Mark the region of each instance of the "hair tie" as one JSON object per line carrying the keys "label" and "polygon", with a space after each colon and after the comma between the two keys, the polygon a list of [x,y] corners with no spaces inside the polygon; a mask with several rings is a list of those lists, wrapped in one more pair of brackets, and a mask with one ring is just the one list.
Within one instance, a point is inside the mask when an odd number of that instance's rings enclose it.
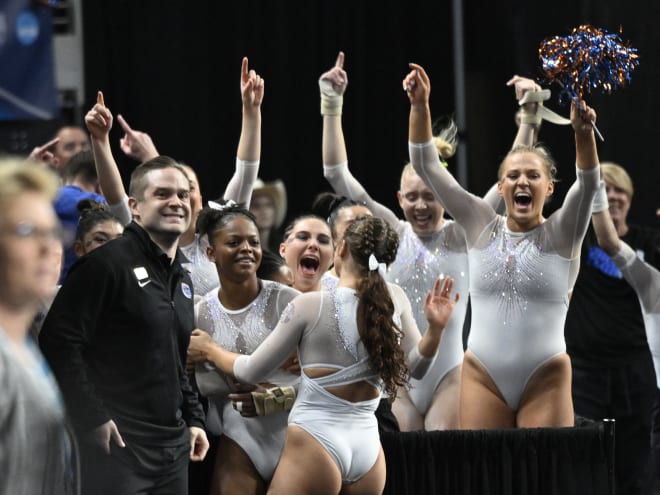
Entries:
{"label": "hair tie", "polygon": [[370,271],[375,271],[377,270],[381,277],[385,277],[386,271],[386,267],[385,263],[380,263],[377,259],[373,253],[369,257],[368,262],[368,266]]}
{"label": "hair tie", "polygon": [[225,209],[232,207],[237,206],[236,202],[230,199],[223,204],[213,201],[208,201],[208,207],[215,210],[222,211]]}

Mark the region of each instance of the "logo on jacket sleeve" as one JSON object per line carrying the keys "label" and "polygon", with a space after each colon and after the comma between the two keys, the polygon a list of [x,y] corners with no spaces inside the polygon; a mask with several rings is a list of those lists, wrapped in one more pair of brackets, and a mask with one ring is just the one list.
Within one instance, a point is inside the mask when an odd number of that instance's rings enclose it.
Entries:
{"label": "logo on jacket sleeve", "polygon": [[183,282],[182,281],[181,286],[182,292],[186,298],[191,299],[192,297],[192,291],[190,287],[187,283]]}

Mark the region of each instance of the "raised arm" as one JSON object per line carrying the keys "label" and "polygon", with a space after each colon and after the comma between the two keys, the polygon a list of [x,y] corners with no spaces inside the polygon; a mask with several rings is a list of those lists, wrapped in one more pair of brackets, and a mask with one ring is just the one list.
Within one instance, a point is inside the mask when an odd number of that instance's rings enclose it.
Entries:
{"label": "raised arm", "polygon": [[109,134],[113,123],[113,115],[105,105],[102,91],[97,91],[97,102],[85,116],[85,123],[90,134],[92,147],[100,186],[102,192],[113,212],[125,226],[131,221],[131,215],[127,203],[127,196],[117,164],[112,154],[109,138]]}
{"label": "raised arm", "polygon": [[429,102],[430,92],[430,80],[425,70],[417,64],[410,64],[411,70],[404,79],[403,87],[407,94],[410,101],[409,132],[409,147],[411,162],[416,172],[423,180],[446,210],[465,230],[469,247],[473,244],[479,234],[488,222],[494,218],[496,214],[492,207],[485,201],[467,192],[441,164],[433,140],[431,117]]}
{"label": "raised arm", "polygon": [[406,354],[411,377],[420,380],[427,372],[437,352],[444,330],[459,299],[459,294],[452,295],[454,280],[448,277],[443,280],[437,279],[432,289],[427,295],[425,302],[425,313],[428,322],[428,326],[422,337],[414,319],[410,302],[402,289],[395,285],[389,284],[393,300],[401,316],[401,328],[403,335],[400,345]]}
{"label": "raised arm", "polygon": [[242,124],[237,153],[235,172],[228,184],[223,197],[227,200],[231,199],[240,204],[249,205],[251,198],[254,183],[258,174],[261,150],[261,106],[264,94],[264,80],[253,70],[249,70],[248,60],[245,56],[242,61],[240,83],[242,103]]}
{"label": "raised arm", "polygon": [[[537,141],[542,118],[537,113],[539,103],[532,97],[530,102],[525,102],[527,99],[527,93],[535,93],[541,90],[540,86],[536,84],[533,80],[516,75],[506,82],[506,86],[514,88],[515,96],[519,103],[520,108],[516,114],[517,133],[512,144],[511,149],[521,146],[533,146]],[[505,204],[498,192],[497,182],[487,192],[484,196],[485,201],[500,215],[505,214],[506,209]]]}
{"label": "raised arm", "polygon": [[620,250],[621,242],[617,233],[616,228],[611,218],[608,207],[608,200],[604,181],[601,180],[592,204],[592,224],[599,244],[608,255],[613,256]]}
{"label": "raised arm", "polygon": [[592,201],[598,188],[599,180],[599,164],[593,125],[596,119],[596,112],[582,101],[578,102],[574,100],[571,105],[571,123],[575,132],[577,179],[567,193],[561,208],[554,212],[549,219],[548,228],[555,247],[562,256],[573,258],[577,256],[591,216]]}
{"label": "raised arm", "polygon": [[348,167],[348,160],[341,118],[343,102],[343,96],[348,84],[347,74],[344,68],[344,52],[339,52],[334,67],[320,76],[319,84],[321,99],[321,113],[323,118],[322,154],[324,175],[336,193],[347,197],[353,200],[364,202],[374,215],[384,218],[392,227],[396,227],[398,223],[398,218],[392,211],[372,199],[363,187],[351,173]]}
{"label": "raised arm", "polygon": [[125,154],[141,163],[145,162],[160,155],[154,144],[150,135],[144,132],[132,129],[122,115],[118,115],[117,119],[124,131],[124,135],[120,140],[120,147]]}

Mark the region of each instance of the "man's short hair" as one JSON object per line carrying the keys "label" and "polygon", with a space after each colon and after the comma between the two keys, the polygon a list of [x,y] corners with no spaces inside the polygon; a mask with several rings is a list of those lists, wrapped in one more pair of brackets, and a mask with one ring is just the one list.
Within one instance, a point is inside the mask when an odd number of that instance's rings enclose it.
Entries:
{"label": "man's short hair", "polygon": [[129,187],[129,196],[141,201],[148,184],[145,178],[148,173],[154,170],[159,170],[169,168],[174,168],[180,171],[186,179],[190,180],[185,170],[177,161],[170,157],[164,155],[160,155],[139,165],[135,169],[131,175]]}
{"label": "man's short hair", "polygon": [[78,177],[82,182],[89,183],[97,181],[98,177],[92,150],[84,150],[73,155],[69,160],[62,174],[64,182],[67,183]]}

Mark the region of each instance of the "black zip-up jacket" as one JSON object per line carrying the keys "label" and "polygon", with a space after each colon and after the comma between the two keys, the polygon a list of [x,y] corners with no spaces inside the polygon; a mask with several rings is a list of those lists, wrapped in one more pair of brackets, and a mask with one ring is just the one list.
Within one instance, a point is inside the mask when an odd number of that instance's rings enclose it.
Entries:
{"label": "black zip-up jacket", "polygon": [[194,323],[193,294],[190,276],[180,265],[186,258],[178,251],[173,263],[151,239],[143,228],[133,222],[126,227],[123,236],[100,247],[76,261],[57,295],[43,325],[39,338],[41,349],[51,365],[63,393],[69,414],[77,430],[84,434],[112,418],[127,445],[183,448],[188,439],[188,426],[204,427],[204,413],[195,393],[191,388],[185,372],[186,353]]}

